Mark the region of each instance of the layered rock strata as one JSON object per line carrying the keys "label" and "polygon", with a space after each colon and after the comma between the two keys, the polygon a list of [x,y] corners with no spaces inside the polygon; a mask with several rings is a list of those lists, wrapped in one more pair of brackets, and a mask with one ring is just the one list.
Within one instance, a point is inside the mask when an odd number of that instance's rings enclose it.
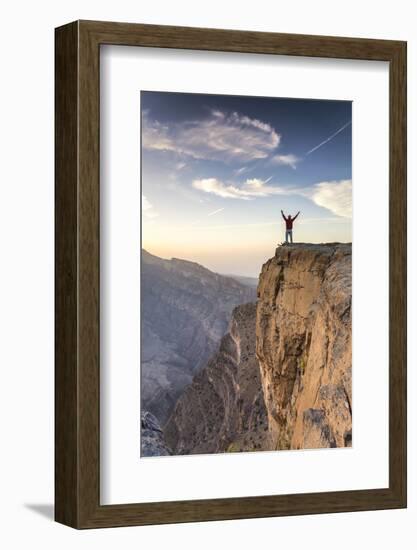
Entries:
{"label": "layered rock strata", "polygon": [[178,401],[171,417],[164,430],[166,439],[175,454],[190,454],[261,450],[267,448],[269,435],[259,367],[255,351],[256,304],[249,303],[234,308],[228,332],[221,340],[219,350],[209,361],[206,367],[197,374]]}

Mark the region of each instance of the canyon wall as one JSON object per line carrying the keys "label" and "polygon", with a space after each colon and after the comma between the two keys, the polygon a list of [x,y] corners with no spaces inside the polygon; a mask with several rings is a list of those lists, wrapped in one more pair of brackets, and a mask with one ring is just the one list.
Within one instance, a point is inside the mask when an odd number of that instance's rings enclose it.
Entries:
{"label": "canyon wall", "polygon": [[164,430],[166,441],[175,454],[193,454],[260,450],[269,448],[269,435],[259,367],[255,351],[256,304],[249,303],[234,308],[228,331],[221,341],[218,352],[212,356],[205,368],[195,376],[192,383],[185,390],[176,405],[173,413]]}
{"label": "canyon wall", "polygon": [[350,446],[352,442],[351,335],[351,244],[297,244],[277,248],[275,256],[264,264],[259,280],[256,331],[256,351],[259,362],[270,435],[273,449],[290,449]]}

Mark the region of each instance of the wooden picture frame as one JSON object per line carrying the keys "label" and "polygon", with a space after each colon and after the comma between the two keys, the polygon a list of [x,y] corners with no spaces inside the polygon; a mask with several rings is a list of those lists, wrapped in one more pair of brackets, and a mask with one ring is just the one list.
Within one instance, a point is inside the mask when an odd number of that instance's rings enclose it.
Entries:
{"label": "wooden picture frame", "polygon": [[[277,516],[401,508],[406,504],[406,42],[331,37],[86,21],[77,21],[56,29],[56,143],[56,236],[55,429],[55,520],[75,528],[92,528]],[[389,488],[378,489],[236,498],[114,505],[100,505],[99,488],[100,403],[99,304],[99,200],[99,66],[100,46],[106,44],[151,47],[365,60],[389,61],[390,100],[389,198],[390,212],[389,291]]]}

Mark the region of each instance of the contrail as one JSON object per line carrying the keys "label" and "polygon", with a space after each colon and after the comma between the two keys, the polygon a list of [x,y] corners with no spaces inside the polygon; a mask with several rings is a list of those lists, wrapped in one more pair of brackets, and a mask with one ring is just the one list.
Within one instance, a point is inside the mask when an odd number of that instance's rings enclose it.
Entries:
{"label": "contrail", "polygon": [[207,217],[212,216],[224,210],[224,208],[220,208],[206,215],[209,216]]}
{"label": "contrail", "polygon": [[341,132],[351,124],[351,121],[349,121],[340,128],[329,137],[316,146],[314,147],[305,154],[306,156],[310,154],[318,149],[330,141],[337,135]]}
{"label": "contrail", "polygon": [[236,175],[237,176],[242,174],[248,170],[249,169],[245,166],[243,167],[242,167],[238,169],[234,170],[234,175]]}

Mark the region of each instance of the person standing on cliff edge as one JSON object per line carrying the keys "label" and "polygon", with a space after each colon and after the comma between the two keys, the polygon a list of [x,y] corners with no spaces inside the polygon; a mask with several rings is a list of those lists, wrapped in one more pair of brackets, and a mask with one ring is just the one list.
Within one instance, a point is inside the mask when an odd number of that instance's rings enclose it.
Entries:
{"label": "person standing on cliff edge", "polygon": [[285,238],[285,243],[289,244],[288,243],[290,239],[291,245],[293,242],[293,223],[300,213],[300,211],[293,217],[290,216],[292,215],[285,216],[282,210],[281,209],[281,213],[286,225]]}

